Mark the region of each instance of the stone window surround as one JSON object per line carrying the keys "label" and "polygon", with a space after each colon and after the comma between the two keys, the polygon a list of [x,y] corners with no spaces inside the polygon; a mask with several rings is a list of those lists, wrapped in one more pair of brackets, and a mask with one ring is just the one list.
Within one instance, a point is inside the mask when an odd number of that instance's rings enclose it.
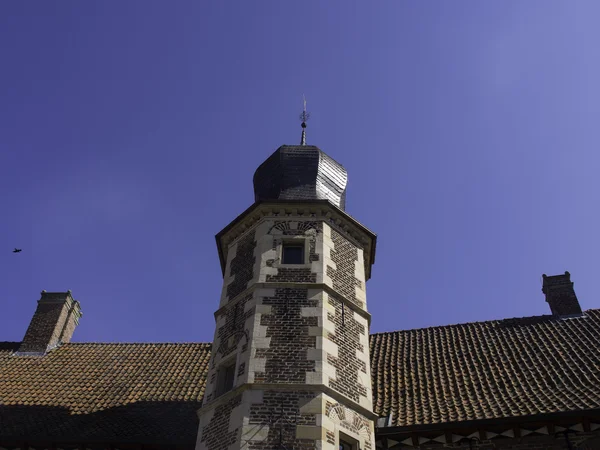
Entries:
{"label": "stone window surround", "polygon": [[[307,268],[309,269],[313,266],[309,260],[310,252],[310,241],[313,236],[307,236],[299,235],[297,236],[276,236],[275,238],[277,243],[276,246],[277,259],[273,263],[272,267],[277,268],[283,268],[302,269]],[[304,264],[283,264],[283,246],[286,244],[300,244],[304,243],[304,250],[303,254],[304,260]]]}
{"label": "stone window surround", "polygon": [[[215,387],[213,391],[215,393],[214,397],[215,399],[235,389],[236,385],[237,374],[238,366],[239,360],[238,362],[237,352],[235,352],[231,355],[228,355],[227,357],[220,360],[217,364],[216,370],[217,376],[216,375]],[[233,366],[233,382],[231,388],[227,390],[223,390],[222,386],[223,382],[223,378],[225,374],[225,369],[232,366]]]}
{"label": "stone window surround", "polygon": [[370,280],[371,268],[375,258],[376,235],[362,225],[345,212],[335,207],[327,200],[316,200],[309,202],[288,202],[284,201],[255,203],[225,228],[216,235],[222,269],[224,272],[228,258],[229,246],[234,243],[253,226],[265,220],[301,220],[305,218],[313,220],[321,220],[336,229],[348,239],[364,250],[365,281]]}
{"label": "stone window surround", "polygon": [[349,430],[345,430],[343,431],[339,430],[336,434],[336,442],[335,449],[338,450],[340,449],[340,440],[352,445],[351,446],[351,450],[363,450],[364,446],[361,447],[360,437],[356,436],[356,437],[349,434]]}

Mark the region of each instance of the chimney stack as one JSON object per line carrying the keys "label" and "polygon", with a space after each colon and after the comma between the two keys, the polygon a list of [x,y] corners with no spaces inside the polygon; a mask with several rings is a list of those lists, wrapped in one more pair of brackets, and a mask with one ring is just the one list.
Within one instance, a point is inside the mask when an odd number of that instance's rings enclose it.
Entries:
{"label": "chimney stack", "polygon": [[70,342],[72,336],[82,314],[79,302],[74,300],[70,290],[66,292],[51,292],[42,291],[38,305],[24,338],[19,348],[18,353],[44,353],[61,344]]}
{"label": "chimney stack", "polygon": [[548,276],[543,273],[543,284],[542,291],[545,295],[553,315],[562,316],[581,315],[582,311],[575,293],[573,285],[570,278],[570,274],[567,270],[563,275]]}

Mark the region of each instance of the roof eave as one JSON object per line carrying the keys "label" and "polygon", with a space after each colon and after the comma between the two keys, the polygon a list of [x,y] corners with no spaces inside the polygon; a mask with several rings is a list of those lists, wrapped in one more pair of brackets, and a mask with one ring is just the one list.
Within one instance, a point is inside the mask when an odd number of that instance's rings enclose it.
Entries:
{"label": "roof eave", "polygon": [[377,235],[344,211],[328,200],[315,199],[303,200],[281,200],[273,200],[257,201],[249,207],[232,221],[215,236],[220,263],[223,277],[225,275],[226,263],[226,249],[223,247],[222,238],[237,225],[241,223],[246,218],[259,207],[264,206],[271,205],[275,206],[280,205],[318,205],[333,209],[335,213],[342,217],[367,236],[370,241],[370,247],[368,263],[368,267],[365,267],[366,277],[369,280],[371,273],[371,267],[375,261],[375,255],[377,239]]}
{"label": "roof eave", "polygon": [[591,409],[563,411],[548,413],[542,413],[530,415],[471,420],[426,424],[421,424],[402,426],[375,427],[377,436],[385,436],[389,437],[397,435],[421,433],[446,432],[458,429],[464,429],[468,428],[479,429],[484,429],[492,427],[497,427],[520,424],[525,425],[529,423],[555,423],[562,420],[569,419],[589,417],[591,416],[600,418],[600,407]]}

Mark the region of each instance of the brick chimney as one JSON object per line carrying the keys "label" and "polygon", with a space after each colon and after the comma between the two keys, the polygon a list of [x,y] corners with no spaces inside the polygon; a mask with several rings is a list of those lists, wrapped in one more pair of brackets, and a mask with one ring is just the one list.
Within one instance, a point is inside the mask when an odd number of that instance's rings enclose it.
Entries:
{"label": "brick chimney", "polygon": [[543,273],[543,284],[542,291],[545,295],[553,315],[560,316],[581,315],[582,311],[575,293],[573,285],[570,278],[570,274],[567,270],[563,275],[548,276]]}
{"label": "brick chimney", "polygon": [[42,291],[38,305],[24,338],[19,348],[18,353],[44,353],[61,344],[70,342],[72,336],[82,314],[79,302],[74,300],[70,290],[66,292],[51,292]]}

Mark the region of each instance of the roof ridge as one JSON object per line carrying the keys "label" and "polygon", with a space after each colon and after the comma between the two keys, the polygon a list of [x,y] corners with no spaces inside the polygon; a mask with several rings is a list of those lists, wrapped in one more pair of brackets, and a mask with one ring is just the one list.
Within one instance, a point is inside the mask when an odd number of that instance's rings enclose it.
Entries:
{"label": "roof ridge", "polygon": [[[493,319],[482,321],[476,321],[442,325],[435,325],[427,327],[403,329],[399,330],[387,331],[372,333],[369,336],[408,332],[413,331],[447,328],[462,327],[472,325],[476,325],[507,322],[514,321],[532,319],[553,319],[557,321],[564,320],[563,318],[549,314],[543,314],[543,315],[515,317],[499,319]],[[584,311],[581,317],[569,317],[569,319],[586,318],[586,313],[594,311],[600,311],[600,308],[592,308]]]}
{"label": "roof ridge", "polygon": [[125,346],[134,345],[146,345],[150,346],[169,345],[197,345],[212,346],[212,343],[208,342],[69,342],[61,345],[61,346],[70,345],[121,345]]}

